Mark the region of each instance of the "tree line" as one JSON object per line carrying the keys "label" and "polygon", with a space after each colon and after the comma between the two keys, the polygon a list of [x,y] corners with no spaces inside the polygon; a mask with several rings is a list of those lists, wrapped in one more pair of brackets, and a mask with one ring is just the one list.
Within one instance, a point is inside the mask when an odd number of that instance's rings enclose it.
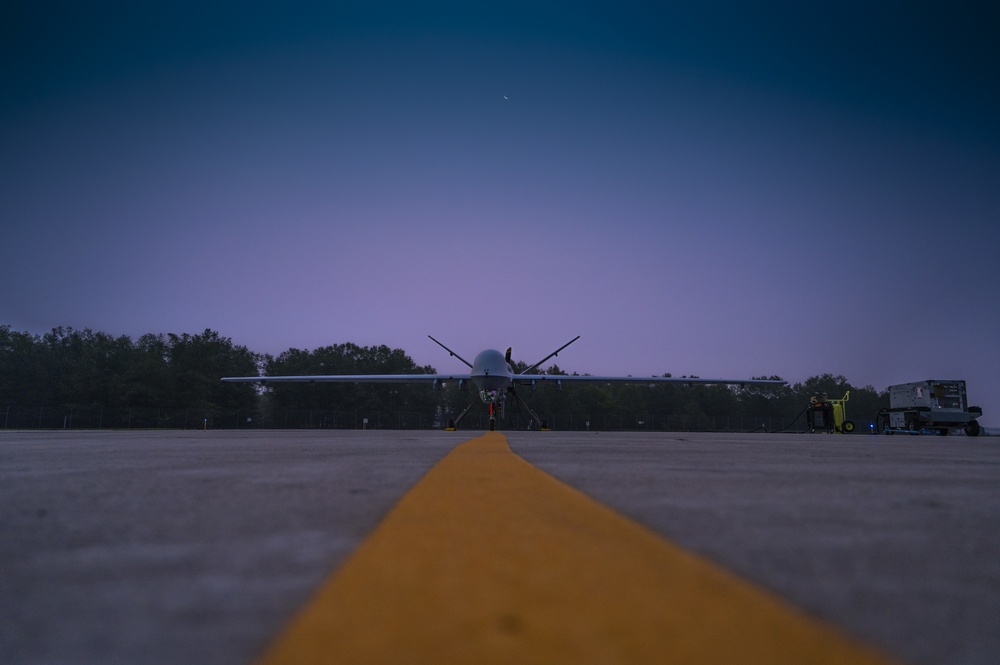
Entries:
{"label": "tree line", "polygon": [[[194,427],[201,424],[226,427],[368,427],[413,428],[441,426],[473,404],[464,424],[476,428],[484,410],[472,385],[461,391],[455,384],[436,391],[423,384],[274,383],[263,386],[250,383],[223,383],[222,376],[340,374],[436,374],[434,366],[418,366],[402,349],[341,343],[309,350],[291,348],[276,356],[256,353],[209,329],[197,334],[144,334],[137,339],[60,326],[41,336],[16,331],[6,324],[0,327],[0,409],[6,409],[5,426],[11,426],[11,413],[36,414],[15,419],[14,426],[158,426]],[[777,386],[726,386],[667,384],[572,384],[559,391],[554,384],[519,388],[519,394],[539,416],[556,429],[643,429],[746,430],[759,428],[799,430],[805,427],[804,411],[811,396],[825,394],[837,400],[850,390],[847,416],[862,428],[874,421],[879,409],[888,406],[888,395],[869,386],[854,387],[841,375],[824,374],[796,384]],[[531,416],[513,400],[508,400],[508,411],[500,427],[527,427]],[[567,372],[554,364],[543,372],[554,376]],[[515,360],[515,371],[525,371],[527,364]]]}
{"label": "tree line", "polygon": [[100,332],[58,327],[41,336],[13,331],[6,325],[0,327],[0,404],[37,406],[58,405],[82,406],[185,407],[208,409],[248,408],[255,403],[257,396],[252,385],[228,384],[219,381],[219,376],[231,374],[256,374],[261,356],[208,329],[199,334],[146,334],[134,340],[126,336],[116,337]]}

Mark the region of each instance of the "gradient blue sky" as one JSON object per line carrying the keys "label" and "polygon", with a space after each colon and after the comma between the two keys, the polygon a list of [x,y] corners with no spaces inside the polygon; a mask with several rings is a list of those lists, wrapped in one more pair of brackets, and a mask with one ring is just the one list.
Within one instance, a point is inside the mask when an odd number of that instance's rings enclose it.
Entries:
{"label": "gradient blue sky", "polygon": [[1000,423],[1000,79],[999,12],[977,3],[678,2],[657,10],[644,3],[295,3],[13,3],[0,26],[3,63],[0,100],[0,323],[40,334],[59,324],[129,335],[214,329],[257,351],[274,353],[347,341],[405,348],[416,361],[445,371],[459,367],[425,336],[430,333],[464,355],[512,345],[518,359],[533,362],[579,333],[582,338],[556,360],[566,370],[603,374],[688,374],[734,378],[776,374],[794,383],[828,371],[874,387],[930,378],[964,378],[988,425]]}

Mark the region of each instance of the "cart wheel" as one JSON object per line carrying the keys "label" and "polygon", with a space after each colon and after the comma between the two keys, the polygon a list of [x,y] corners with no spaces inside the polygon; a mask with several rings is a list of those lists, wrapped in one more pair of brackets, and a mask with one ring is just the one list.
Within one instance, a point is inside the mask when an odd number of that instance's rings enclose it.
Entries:
{"label": "cart wheel", "polygon": [[965,432],[967,436],[979,436],[981,432],[981,428],[979,424],[976,420],[971,420],[965,427]]}
{"label": "cart wheel", "polygon": [[852,433],[855,429],[855,425],[852,421],[848,420],[844,421],[841,428],[843,433]]}

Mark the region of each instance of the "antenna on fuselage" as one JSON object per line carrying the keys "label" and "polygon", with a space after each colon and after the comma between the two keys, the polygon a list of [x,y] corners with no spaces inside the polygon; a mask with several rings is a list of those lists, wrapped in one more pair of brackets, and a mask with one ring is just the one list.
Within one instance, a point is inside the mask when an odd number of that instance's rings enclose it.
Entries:
{"label": "antenna on fuselage", "polygon": [[462,362],[470,368],[474,366],[473,365],[453,351],[439,341],[432,337],[433,336],[428,335],[429,338],[444,349],[449,352],[450,355],[457,358]]}
{"label": "antenna on fuselage", "polygon": [[521,373],[522,374],[527,374],[532,372],[535,370],[545,362],[551,358],[558,355],[557,354],[581,337],[579,335],[574,338],[556,350]]}

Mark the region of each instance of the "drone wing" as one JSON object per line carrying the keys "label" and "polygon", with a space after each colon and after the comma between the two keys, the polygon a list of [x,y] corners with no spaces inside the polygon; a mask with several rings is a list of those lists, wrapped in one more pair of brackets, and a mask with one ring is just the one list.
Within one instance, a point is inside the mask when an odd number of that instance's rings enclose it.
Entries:
{"label": "drone wing", "polygon": [[232,382],[255,382],[264,384],[282,382],[310,382],[373,383],[443,383],[470,379],[470,374],[400,374],[370,375],[312,375],[278,376],[234,377],[223,377],[221,381]]}
{"label": "drone wing", "polygon": [[693,384],[730,385],[783,385],[788,382],[782,380],[760,379],[725,379],[651,376],[653,377],[631,376],[608,376],[519,374],[514,376],[514,382],[523,384],[551,382],[583,382],[606,383],[653,384],[662,383]]}

